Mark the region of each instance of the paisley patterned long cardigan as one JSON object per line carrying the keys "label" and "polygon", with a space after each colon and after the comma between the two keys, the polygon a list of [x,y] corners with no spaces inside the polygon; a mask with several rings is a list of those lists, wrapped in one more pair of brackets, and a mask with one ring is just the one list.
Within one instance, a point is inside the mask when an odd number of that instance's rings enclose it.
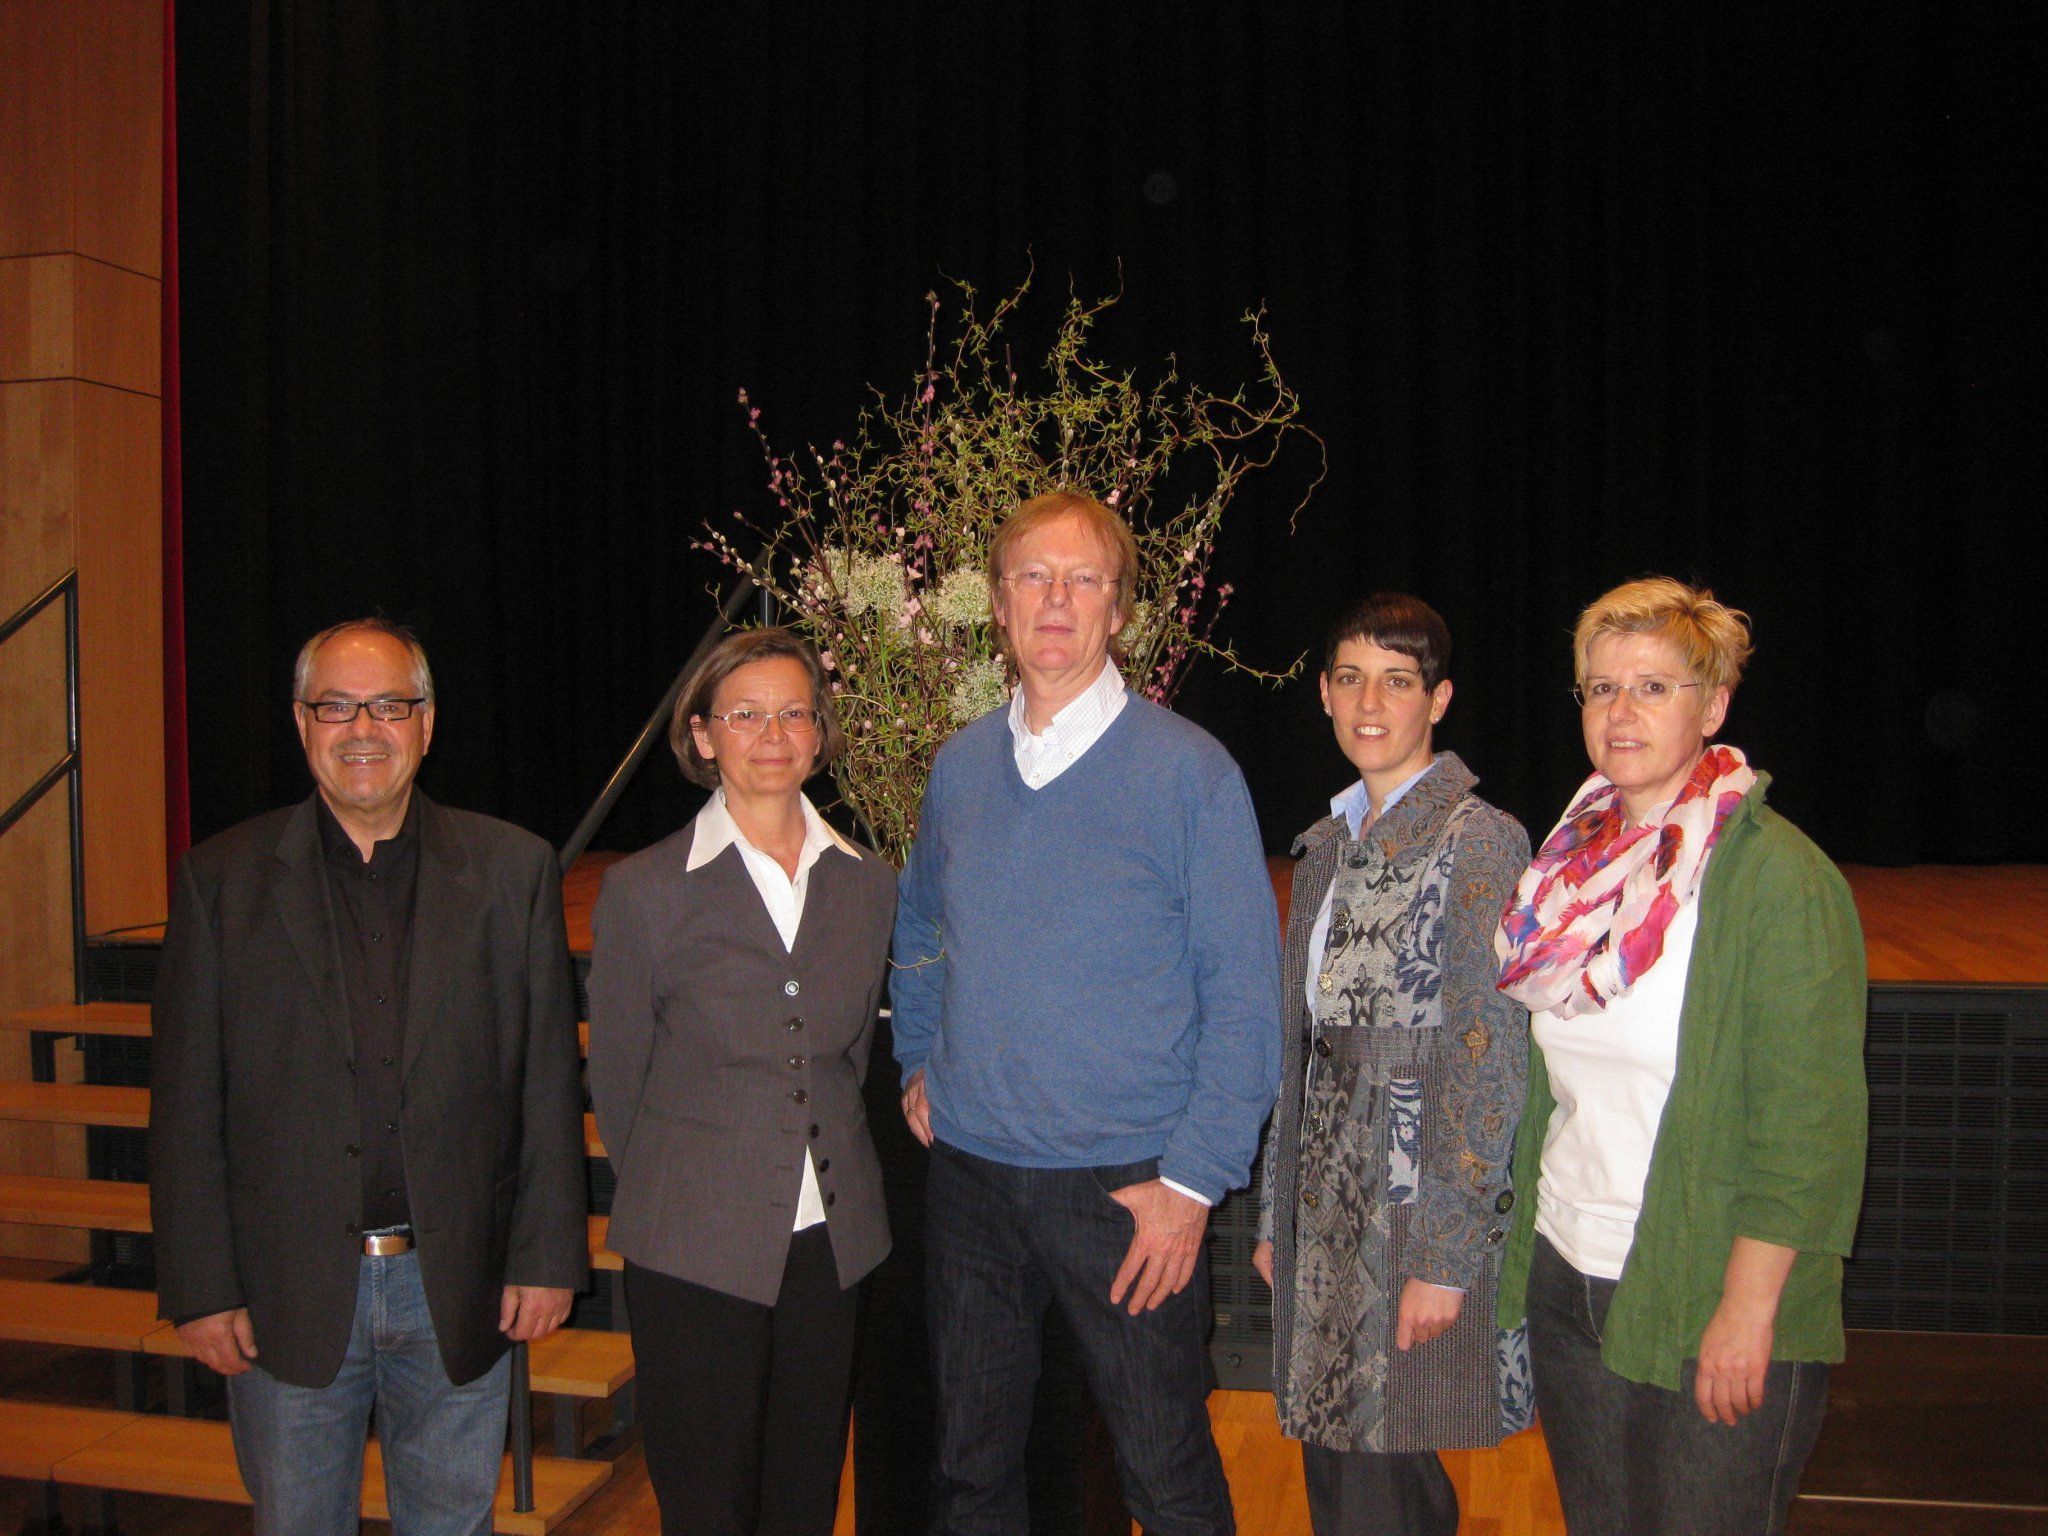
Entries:
{"label": "paisley patterned long cardigan", "polygon": [[[1511,1204],[1510,1160],[1527,1067],[1527,1012],[1496,991],[1491,935],[1530,853],[1521,825],[1470,793],[1476,779],[1454,753],[1439,753],[1430,772],[1356,842],[1341,816],[1318,822],[1300,838],[1284,952],[1285,1069],[1265,1152],[1261,1235],[1275,1241],[1275,1399],[1284,1432],[1328,1449],[1397,1452],[1490,1446],[1529,1421],[1529,1384],[1522,1340],[1495,1329],[1495,1291]],[[1403,1353],[1394,1347],[1399,1295],[1409,1277],[1466,1289],[1459,1320],[1441,1337]],[[1334,883],[1333,918],[1313,1011],[1305,998],[1311,928]]]}

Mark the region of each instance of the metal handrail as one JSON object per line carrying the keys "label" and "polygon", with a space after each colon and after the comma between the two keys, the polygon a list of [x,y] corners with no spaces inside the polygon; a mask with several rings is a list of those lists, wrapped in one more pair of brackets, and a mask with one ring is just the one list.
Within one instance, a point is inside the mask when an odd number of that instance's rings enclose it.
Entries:
{"label": "metal handrail", "polygon": [[657,741],[665,734],[685,683],[693,669],[728,630],[757,584],[743,575],[723,598],[718,616],[711,622],[604,786],[557,855],[561,872],[566,876],[614,808],[621,795]]}
{"label": "metal handrail", "polygon": [[67,715],[66,750],[62,758],[49,769],[0,816],[0,836],[22,819],[61,780],[68,780],[74,1002],[85,1002],[85,917],[80,724],[78,571],[72,568],[0,624],[0,644],[5,644],[53,602],[64,601]]}

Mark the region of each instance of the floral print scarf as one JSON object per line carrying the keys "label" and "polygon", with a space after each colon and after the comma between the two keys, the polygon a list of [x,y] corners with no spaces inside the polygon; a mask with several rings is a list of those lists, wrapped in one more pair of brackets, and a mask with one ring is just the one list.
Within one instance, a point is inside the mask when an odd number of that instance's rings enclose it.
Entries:
{"label": "floral print scarf", "polygon": [[1727,818],[1758,780],[1739,749],[1719,744],[1708,748],[1676,798],[1659,819],[1628,827],[1619,790],[1600,773],[1591,774],[1520,879],[1494,939],[1495,952],[1501,964],[1500,990],[1531,1008],[1570,1018],[1626,995],[1663,954],[1666,931],[1683,905],[1696,899],[1709,853]]}

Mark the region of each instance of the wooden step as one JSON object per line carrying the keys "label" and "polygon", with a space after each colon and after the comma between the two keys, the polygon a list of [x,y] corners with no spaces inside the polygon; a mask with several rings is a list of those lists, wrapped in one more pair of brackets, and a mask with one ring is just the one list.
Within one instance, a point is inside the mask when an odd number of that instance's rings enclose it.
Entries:
{"label": "wooden step", "polygon": [[149,1092],[148,1088],[36,1082],[0,1082],[0,1120],[142,1129],[147,1127],[149,1118]]}
{"label": "wooden step", "polygon": [[[62,1484],[245,1505],[250,1501],[236,1464],[227,1423],[155,1416],[132,1418],[55,1463],[51,1475]],[[540,1536],[560,1524],[610,1478],[610,1462],[536,1457],[533,1466],[536,1510],[526,1514],[514,1514],[509,1456],[502,1465],[493,1529],[514,1536]],[[372,1441],[366,1448],[363,1485],[363,1514],[368,1519],[389,1520],[379,1445]]]}
{"label": "wooden step", "polygon": [[590,1264],[593,1269],[606,1270],[623,1270],[624,1260],[607,1248],[608,1226],[608,1215],[593,1215],[588,1218]]}
{"label": "wooden step", "polygon": [[38,1225],[145,1233],[151,1230],[147,1184],[41,1175],[0,1175],[0,1221]]}
{"label": "wooden step", "polygon": [[151,1030],[149,1005],[143,1004],[95,1002],[97,1003],[56,1005],[0,1012],[0,1029],[61,1034],[91,1034],[130,1037],[149,1037]]}
{"label": "wooden step", "polygon": [[[57,1034],[88,1034],[148,1038],[152,1032],[150,1008],[147,1004],[97,1002],[84,1004],[53,1005],[0,1012],[0,1029]],[[579,1049],[587,1056],[589,1036],[588,1023],[578,1023]]]}
{"label": "wooden step", "polygon": [[53,1466],[134,1422],[138,1416],[127,1412],[5,1400],[0,1400],[0,1476],[40,1482],[51,1479]]}
{"label": "wooden step", "polygon": [[[0,1221],[33,1225],[144,1233],[151,1231],[147,1184],[41,1175],[0,1175]],[[622,1270],[624,1261],[605,1247],[609,1217],[598,1215],[589,1217],[587,1226],[591,1266],[603,1270]]]}
{"label": "wooden step", "polygon": [[528,1347],[531,1391],[591,1399],[606,1399],[634,1378],[635,1362],[630,1335],[624,1332],[564,1328]]}
{"label": "wooden step", "polygon": [[[633,1379],[635,1368],[630,1336],[622,1332],[582,1329],[560,1329],[548,1338],[529,1345],[530,1386],[533,1392],[596,1399],[606,1398]],[[132,1346],[152,1355],[174,1358],[191,1358],[191,1352],[175,1328],[164,1322],[142,1335],[139,1344]],[[0,1337],[16,1336],[4,1322],[0,1322]],[[153,1313],[156,1302],[152,1293],[129,1293],[146,1297]],[[0,1306],[6,1306],[4,1291],[0,1291]]]}
{"label": "wooden step", "polygon": [[155,1292],[76,1284],[0,1279],[0,1337],[10,1341],[142,1352],[149,1337],[170,1327],[158,1317]]}

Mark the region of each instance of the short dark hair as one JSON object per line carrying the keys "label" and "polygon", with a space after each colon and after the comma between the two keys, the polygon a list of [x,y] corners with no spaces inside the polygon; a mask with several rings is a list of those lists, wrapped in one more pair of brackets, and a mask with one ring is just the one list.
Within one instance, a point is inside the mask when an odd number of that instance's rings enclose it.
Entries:
{"label": "short dark hair", "polygon": [[1338,649],[1345,641],[1362,640],[1409,657],[1417,663],[1426,689],[1432,691],[1448,676],[1452,642],[1445,621],[1428,603],[1405,593],[1377,592],[1353,601],[1344,609],[1328,633],[1323,670],[1326,675],[1333,670]]}
{"label": "short dark hair", "polygon": [[785,626],[742,630],[727,636],[689,673],[670,720],[669,743],[684,776],[701,787],[716,788],[720,781],[716,762],[699,753],[691,729],[691,719],[708,717],[720,686],[732,673],[753,662],[780,657],[797,660],[809,675],[818,724],[818,747],[813,772],[827,767],[845,748],[845,738],[838,723],[822,663],[813,644]]}

